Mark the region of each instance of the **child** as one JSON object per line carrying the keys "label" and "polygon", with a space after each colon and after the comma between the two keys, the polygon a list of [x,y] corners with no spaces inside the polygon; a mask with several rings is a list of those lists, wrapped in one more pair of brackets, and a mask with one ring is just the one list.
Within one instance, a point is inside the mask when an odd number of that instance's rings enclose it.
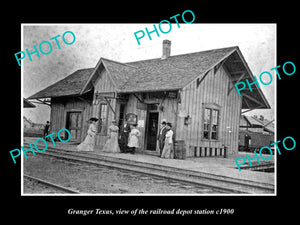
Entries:
{"label": "child", "polygon": [[135,148],[138,148],[139,147],[139,143],[138,136],[142,136],[141,135],[140,131],[136,128],[137,124],[132,124],[134,125],[130,125],[131,130],[129,134],[129,137],[127,146],[129,147],[130,151],[131,154],[135,154]]}

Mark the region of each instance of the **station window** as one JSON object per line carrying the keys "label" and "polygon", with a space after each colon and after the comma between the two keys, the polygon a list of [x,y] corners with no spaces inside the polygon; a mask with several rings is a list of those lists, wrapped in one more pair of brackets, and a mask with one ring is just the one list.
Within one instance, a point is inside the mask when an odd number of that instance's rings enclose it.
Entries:
{"label": "station window", "polygon": [[208,108],[204,108],[204,112],[203,135],[203,139],[212,140],[218,140],[218,135],[219,117],[219,111],[218,109]]}
{"label": "station window", "polygon": [[210,123],[210,119],[211,109],[209,109],[205,108],[204,113],[204,121],[203,136],[204,139],[210,139],[209,131]]}

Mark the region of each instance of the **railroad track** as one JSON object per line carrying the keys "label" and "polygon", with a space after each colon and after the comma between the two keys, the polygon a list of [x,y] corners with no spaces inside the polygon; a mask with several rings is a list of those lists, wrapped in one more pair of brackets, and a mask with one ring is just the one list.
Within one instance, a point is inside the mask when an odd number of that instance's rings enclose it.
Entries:
{"label": "railroad track", "polygon": [[228,177],[215,175],[201,172],[191,171],[160,165],[123,159],[86,152],[76,152],[59,149],[60,150],[47,148],[49,149],[39,155],[50,156],[71,161],[75,161],[90,164],[88,165],[104,166],[132,172],[144,174],[159,177],[166,179],[183,182],[187,184],[200,186],[214,189],[224,193],[231,193],[235,194],[239,193],[250,194],[274,193],[274,185],[264,183],[256,182]]}
{"label": "railroad track", "polygon": [[[141,180],[152,183],[157,184],[161,184],[165,186],[171,186],[180,189],[190,190],[190,193],[211,194],[227,193],[229,192],[222,189],[218,188],[213,188],[197,184],[193,184],[182,181],[177,181],[172,179],[168,179],[148,174],[133,172],[134,171],[123,170],[116,168],[109,168],[105,166],[100,165],[96,165],[84,162],[75,161],[54,156],[50,155],[40,155],[40,154],[34,157],[45,157],[45,159],[50,158],[54,159],[57,162],[62,162],[65,164],[69,164],[74,166],[74,164],[85,170],[100,173],[107,173],[106,171],[111,169],[115,170],[118,176],[127,177],[130,181],[130,179]],[[86,189],[82,187],[77,186],[74,183],[71,187],[81,191],[79,193],[92,193],[99,194],[100,192],[88,188]],[[124,188],[118,188],[119,192],[113,189],[111,193],[124,194],[128,193],[128,189]],[[147,194],[147,191],[145,192],[142,190],[135,192],[141,194]]]}
{"label": "railroad track", "polygon": [[42,180],[42,179],[27,175],[24,174],[23,176],[24,178],[35,182],[43,185],[44,186],[48,187],[48,188],[56,190],[60,192],[74,194],[80,194],[80,192],[74,190],[66,187],[60,186],[62,185],[55,184],[51,182],[44,180]]}

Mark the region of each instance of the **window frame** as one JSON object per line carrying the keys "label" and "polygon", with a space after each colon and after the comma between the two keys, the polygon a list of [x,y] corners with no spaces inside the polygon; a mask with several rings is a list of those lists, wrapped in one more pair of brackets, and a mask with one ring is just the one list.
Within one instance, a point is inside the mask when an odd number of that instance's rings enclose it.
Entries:
{"label": "window frame", "polygon": [[[107,134],[108,126],[107,128],[108,122],[108,104],[105,102],[101,102],[99,105],[99,117],[98,126],[97,130],[99,135],[104,136],[108,135]],[[102,121],[102,106],[105,106],[106,108],[106,110],[105,121]],[[101,129],[104,127],[106,129]]]}
{"label": "window frame", "polygon": [[[204,117],[203,122],[203,126],[202,139],[209,140],[210,140],[210,135],[211,119],[211,113],[212,109],[210,108],[204,108],[203,112],[204,114],[203,119]],[[206,113],[208,109],[209,113],[209,121],[206,125]],[[207,138],[204,136],[206,136],[205,134],[207,131]]]}
{"label": "window frame", "polygon": [[[219,138],[219,117],[220,111],[217,109],[212,109],[211,112],[211,116],[210,131],[210,140],[216,140],[216,142]],[[217,112],[217,118],[216,116],[217,123],[215,124],[212,122],[214,121],[213,118],[214,118],[213,115],[214,111]],[[217,127],[216,126],[216,131],[213,131],[213,125],[216,125]],[[213,137],[213,133],[216,133],[216,138],[211,138]]]}
{"label": "window frame", "polygon": [[[215,103],[202,103],[203,107],[202,125],[201,140],[204,141],[220,141],[220,133],[221,115],[221,106]],[[207,110],[209,110],[209,121],[208,125],[207,130],[204,129],[206,120]],[[217,118],[216,116],[217,123],[215,124],[213,124],[213,112],[216,111],[217,113]],[[216,133],[216,139],[212,139],[213,133]],[[215,125],[217,126],[216,131],[213,131],[213,125]],[[206,134],[205,136],[205,132],[208,132],[207,136]]]}

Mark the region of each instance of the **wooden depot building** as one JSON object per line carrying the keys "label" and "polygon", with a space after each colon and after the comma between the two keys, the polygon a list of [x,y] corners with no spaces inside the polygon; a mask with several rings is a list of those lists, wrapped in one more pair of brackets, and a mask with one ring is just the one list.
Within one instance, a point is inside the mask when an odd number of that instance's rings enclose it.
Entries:
{"label": "wooden depot building", "polygon": [[176,140],[184,140],[188,157],[217,156],[223,156],[226,145],[226,156],[234,156],[238,151],[240,117],[242,109],[266,109],[270,107],[261,90],[256,85],[252,87],[253,91],[244,89],[240,98],[233,84],[247,79],[254,82],[254,78],[241,52],[237,46],[172,56],[170,54],[172,43],[168,40],[164,40],[162,57],[153,59],[124,63],[104,58],[100,58],[95,68],[80,69],[68,76],[33,95],[28,98],[51,103],[51,132],[56,132],[65,127],[71,132],[72,140],[80,142],[84,140],[89,125],[87,121],[91,117],[96,117],[100,119],[96,141],[97,148],[101,149],[108,137],[107,129],[113,119],[115,118],[121,126],[126,116],[134,116],[142,135],[140,139],[141,148],[137,151],[144,152],[159,152],[156,141],[161,121],[165,120],[172,123]]}

